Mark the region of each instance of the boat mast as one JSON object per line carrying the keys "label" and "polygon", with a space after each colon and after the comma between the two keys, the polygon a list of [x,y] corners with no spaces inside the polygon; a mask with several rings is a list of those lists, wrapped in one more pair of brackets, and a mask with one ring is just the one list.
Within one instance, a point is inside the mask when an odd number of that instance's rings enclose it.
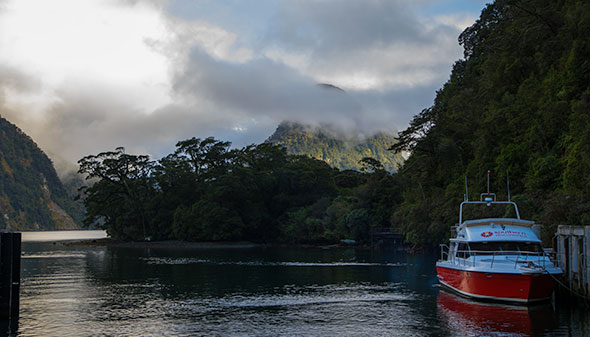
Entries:
{"label": "boat mast", "polygon": [[469,197],[468,199],[468,190],[467,177],[465,174],[465,190],[464,201],[468,201]]}
{"label": "boat mast", "polygon": [[487,194],[490,195],[490,170],[488,170],[487,173]]}
{"label": "boat mast", "polygon": [[511,200],[510,195],[510,191],[509,178],[509,174],[507,171],[507,187],[508,201],[510,201]]}

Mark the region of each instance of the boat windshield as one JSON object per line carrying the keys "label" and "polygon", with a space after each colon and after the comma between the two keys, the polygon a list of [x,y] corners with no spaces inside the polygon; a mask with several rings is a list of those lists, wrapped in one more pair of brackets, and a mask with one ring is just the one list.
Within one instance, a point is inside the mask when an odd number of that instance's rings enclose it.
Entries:
{"label": "boat windshield", "polygon": [[473,242],[469,243],[469,253],[476,255],[498,254],[502,255],[525,254],[532,254],[536,255],[543,252],[542,246],[538,243],[508,241],[494,241],[490,242]]}

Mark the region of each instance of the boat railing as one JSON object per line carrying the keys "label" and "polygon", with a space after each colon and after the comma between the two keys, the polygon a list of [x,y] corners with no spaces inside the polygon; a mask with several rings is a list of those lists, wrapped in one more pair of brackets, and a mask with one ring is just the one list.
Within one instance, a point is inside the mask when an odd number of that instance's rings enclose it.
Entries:
{"label": "boat railing", "polygon": [[[448,260],[449,254],[449,249],[450,249],[448,245],[444,244],[440,244],[441,253],[440,256],[441,261],[444,261],[445,259],[445,254]],[[446,247],[446,251],[445,249]]]}
{"label": "boat railing", "polygon": [[493,204],[508,205],[512,205],[514,208],[516,215],[517,219],[521,220],[520,219],[520,215],[517,204],[515,202],[509,201],[496,201],[494,196],[494,200],[488,200],[488,198],[478,201],[463,201],[460,205],[459,223],[463,223],[463,205],[476,204],[489,206]]}
{"label": "boat railing", "polygon": [[[547,267],[549,262],[552,266],[554,262],[546,252],[526,251],[510,251],[506,250],[500,251],[487,251],[465,250],[457,250],[456,254],[449,259],[449,247],[445,245],[441,245],[441,259],[444,260],[444,254],[450,263],[466,266],[470,265],[475,267],[477,263],[483,263],[481,257],[491,257],[490,268],[493,268],[495,262],[497,264],[496,257],[503,256],[515,257],[514,264],[515,269],[519,263],[532,267],[538,266],[543,268]],[[445,246],[447,250],[444,251]]]}

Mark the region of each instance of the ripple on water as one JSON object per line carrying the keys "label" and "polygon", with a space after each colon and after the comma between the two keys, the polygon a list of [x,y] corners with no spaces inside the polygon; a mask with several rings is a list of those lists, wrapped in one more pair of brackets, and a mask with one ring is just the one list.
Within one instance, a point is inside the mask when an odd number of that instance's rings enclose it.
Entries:
{"label": "ripple on water", "polygon": [[400,267],[409,265],[404,263],[376,263],[354,262],[284,262],[262,261],[216,261],[207,259],[191,258],[174,258],[152,257],[140,258],[148,264],[161,265],[175,265],[198,264],[227,265],[249,266],[258,267],[271,267],[275,266],[284,267],[361,267],[365,266],[370,267]]}
{"label": "ripple on water", "polygon": [[[390,328],[403,329],[389,335],[410,336],[413,328],[400,323],[395,317],[403,314],[407,317],[413,310],[412,305],[415,295],[404,290],[403,284],[394,283],[375,284],[367,283],[350,283],[305,286],[287,285],[263,293],[255,292],[235,292],[217,297],[189,293],[171,298],[161,295],[166,289],[153,281],[109,284],[93,291],[77,288],[68,293],[60,292],[57,299],[54,291],[42,291],[35,294],[35,302],[24,306],[20,321],[27,324],[21,331],[23,336],[39,334],[69,336],[99,335],[187,336],[196,335],[251,336],[286,336],[347,335],[342,331],[361,332],[358,336],[379,336]],[[376,322],[375,317],[385,317],[384,321]],[[25,291],[24,299],[32,294]],[[68,325],[68,331],[59,331]]]}
{"label": "ripple on water", "polygon": [[366,336],[393,335],[416,335],[417,331],[413,328],[421,319],[408,320],[413,324],[408,324],[395,318],[403,314],[407,317],[414,310],[411,305],[415,298],[413,294],[400,292],[403,287],[399,284],[389,284],[377,285],[352,283],[341,285],[287,286],[272,293],[261,294],[245,293],[229,294],[219,298],[209,297],[161,302],[157,301],[151,304],[164,309],[164,315],[172,320],[184,322],[182,332],[188,335],[195,334],[254,336],[282,336],[347,335],[347,331],[355,335]]}

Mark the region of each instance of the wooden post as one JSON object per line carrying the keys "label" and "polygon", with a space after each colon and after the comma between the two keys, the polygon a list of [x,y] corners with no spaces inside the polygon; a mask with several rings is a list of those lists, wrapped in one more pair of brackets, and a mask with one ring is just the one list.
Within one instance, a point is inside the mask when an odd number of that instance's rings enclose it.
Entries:
{"label": "wooden post", "polygon": [[576,291],[580,291],[577,287],[578,275],[578,249],[579,251],[578,244],[578,238],[574,232],[570,239],[570,260],[569,258],[570,264],[569,274],[570,280],[570,287]]}
{"label": "wooden post", "polygon": [[569,246],[568,250],[569,254],[568,260],[569,258],[569,276],[568,274],[569,280],[569,284],[570,288],[574,289],[575,285],[575,278],[577,270],[577,266],[576,264],[577,260],[576,255],[577,250],[577,246],[576,244],[577,238],[573,232],[572,232],[569,238]]}
{"label": "wooden post", "polygon": [[567,233],[566,226],[562,225],[559,225],[557,235],[557,253],[558,265],[562,270],[564,272],[564,276],[568,277],[568,253],[567,255],[568,247],[568,238]]}
{"label": "wooden post", "polygon": [[589,297],[590,293],[589,285],[590,281],[590,226],[585,226],[584,245],[584,263],[583,265],[585,269],[584,272],[585,276],[584,283],[584,294]]}
{"label": "wooden post", "polygon": [[554,249],[554,251],[557,261],[557,266],[563,270],[565,270],[565,266],[564,261],[565,261],[564,246],[564,239],[562,235],[561,236],[559,230],[556,235],[556,241]]}
{"label": "wooden post", "polygon": [[0,233],[0,319],[19,318],[20,284],[21,233]]}

